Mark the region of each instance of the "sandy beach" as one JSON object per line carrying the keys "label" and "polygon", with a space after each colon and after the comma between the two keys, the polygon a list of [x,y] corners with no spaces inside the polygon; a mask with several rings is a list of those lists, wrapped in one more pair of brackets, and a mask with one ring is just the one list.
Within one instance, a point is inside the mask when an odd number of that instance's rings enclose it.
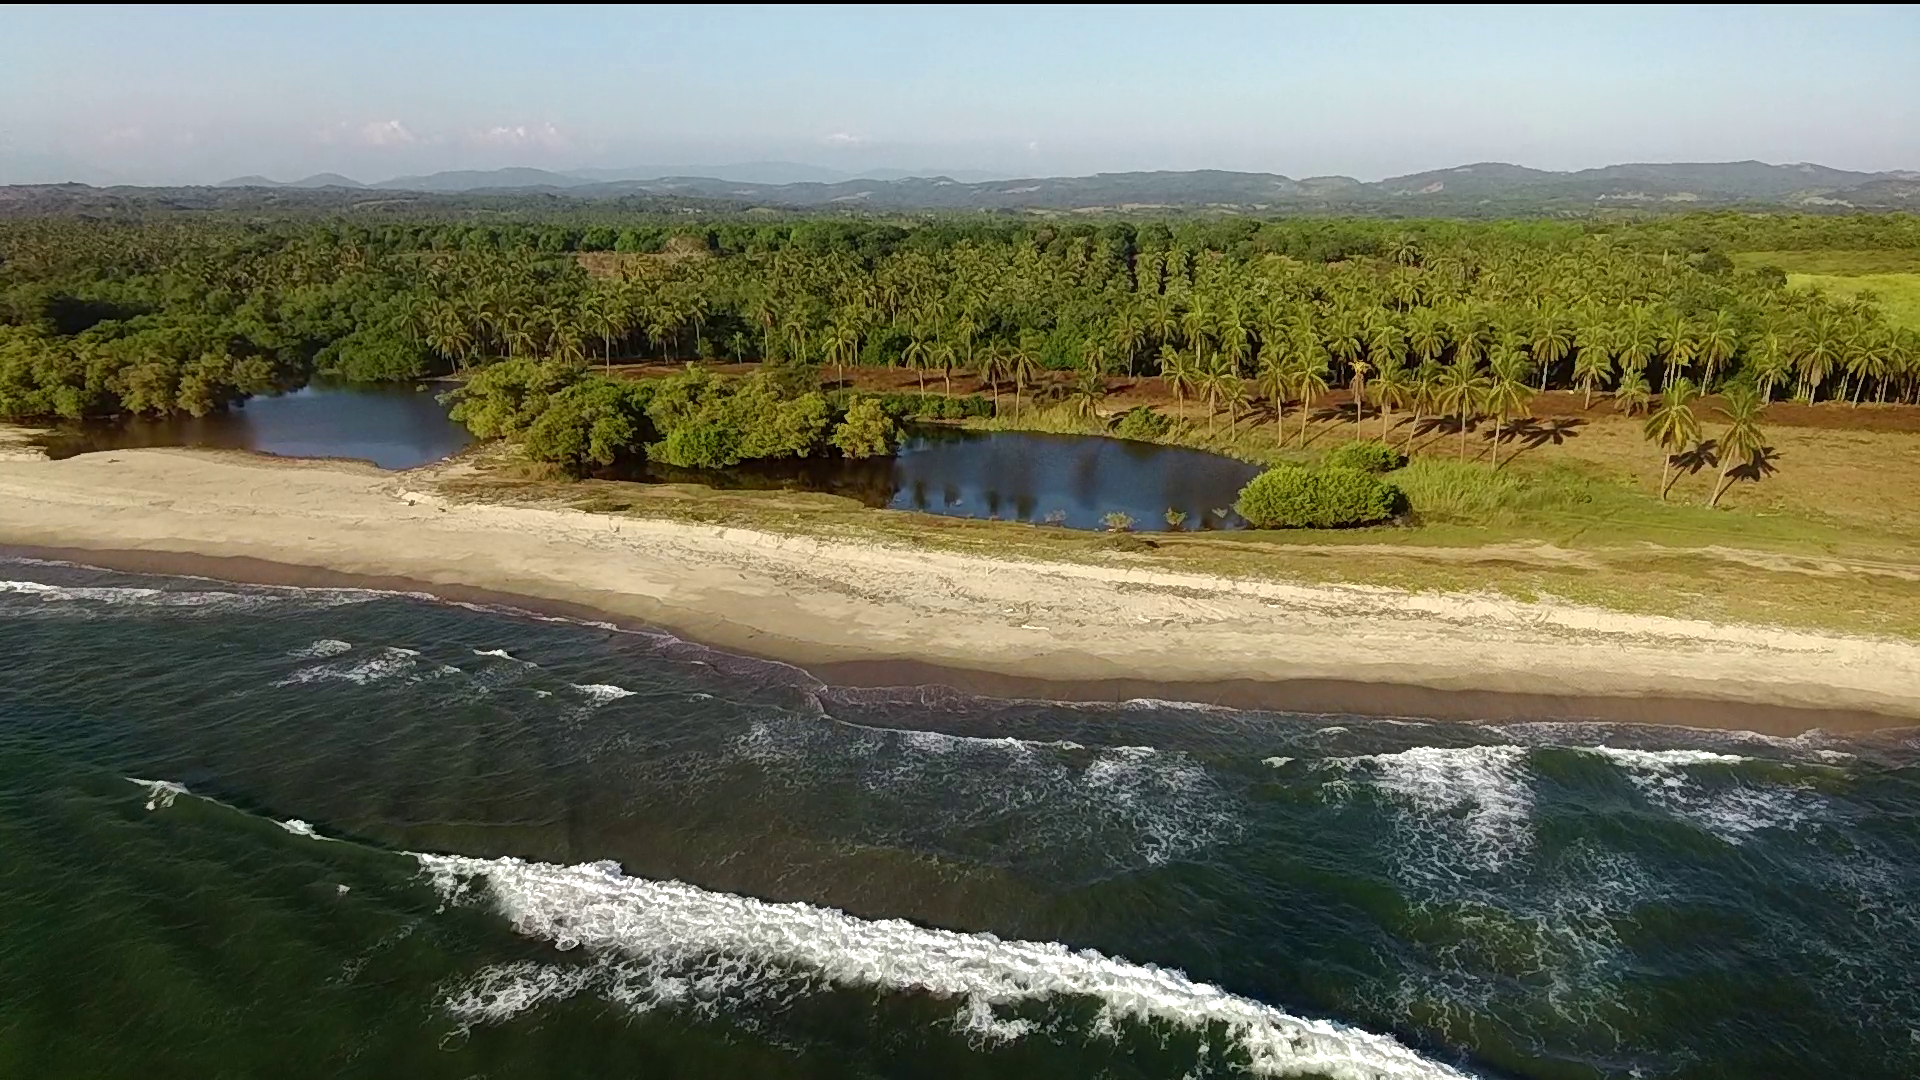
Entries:
{"label": "sandy beach", "polygon": [[1580,717],[1778,731],[1903,727],[1920,721],[1920,646],[1909,642],[1625,614],[1568,604],[1160,572],[1117,553],[1109,564],[1047,563],[817,539],[560,509],[453,502],[434,493],[435,480],[460,464],[395,474],[352,463],[279,460],[238,453],[183,450],[120,451],[52,461],[0,447],[0,545],[115,567],[296,584],[352,583],[428,590],[455,599],[504,599],[661,628],[707,645],[795,663],[836,684],[893,685],[942,682],[981,692],[1090,699],[1149,697],[1318,711],[1469,718]]}

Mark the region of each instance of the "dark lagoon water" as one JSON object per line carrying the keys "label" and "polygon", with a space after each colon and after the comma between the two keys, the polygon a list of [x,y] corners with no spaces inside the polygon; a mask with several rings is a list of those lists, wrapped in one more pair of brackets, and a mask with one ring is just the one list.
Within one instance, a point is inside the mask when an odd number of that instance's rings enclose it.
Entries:
{"label": "dark lagoon water", "polygon": [[983,699],[927,688],[854,691],[656,634],[391,593],[251,587],[9,559],[0,574],[0,1076],[37,1077],[1096,1077],[1896,1078],[1920,1074],[1920,739],[1794,738],[1547,721],[1498,725],[1236,711],[1146,700],[1099,706]]}
{"label": "dark lagoon water", "polygon": [[257,397],[230,411],[199,417],[136,418],[63,426],[44,442],[50,455],[58,458],[88,452],[154,447],[185,446],[250,450],[283,456],[351,458],[369,461],[385,469],[406,469],[439,460],[461,450],[473,440],[468,431],[448,418],[448,407],[436,399],[444,387],[428,383],[386,384],[320,382],[284,395]]}
{"label": "dark lagoon water", "polygon": [[[952,516],[1010,520],[1096,530],[1107,528],[1107,514],[1127,514],[1135,532],[1245,527],[1232,508],[1239,492],[1261,467],[1204,451],[1096,436],[1001,432],[971,432],[945,428],[920,428],[911,433],[891,460],[797,459],[747,464],[718,473],[643,466],[642,479],[698,482],[720,487],[808,490],[853,497],[869,505]],[[1177,527],[1168,521],[1169,509],[1183,515]]]}

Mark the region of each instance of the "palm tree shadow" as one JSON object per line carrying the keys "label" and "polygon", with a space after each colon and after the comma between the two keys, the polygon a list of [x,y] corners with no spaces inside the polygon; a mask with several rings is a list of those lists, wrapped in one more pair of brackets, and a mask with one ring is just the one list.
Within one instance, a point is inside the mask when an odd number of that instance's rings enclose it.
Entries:
{"label": "palm tree shadow", "polygon": [[1730,479],[1757,482],[1777,472],[1776,462],[1780,456],[1776,448],[1769,446],[1757,450],[1746,463],[1730,469],[1727,474]]}
{"label": "palm tree shadow", "polygon": [[1701,442],[1692,448],[1671,456],[1671,463],[1674,468],[1689,475],[1696,474],[1705,468],[1718,466],[1718,451],[1717,440],[1708,439]]}
{"label": "palm tree shadow", "polygon": [[1581,428],[1587,425],[1588,421],[1580,418],[1553,417],[1544,421],[1526,416],[1513,422],[1502,431],[1502,441],[1512,441],[1521,443],[1523,449],[1534,449],[1550,443],[1557,446],[1564,445],[1567,440],[1576,436]]}

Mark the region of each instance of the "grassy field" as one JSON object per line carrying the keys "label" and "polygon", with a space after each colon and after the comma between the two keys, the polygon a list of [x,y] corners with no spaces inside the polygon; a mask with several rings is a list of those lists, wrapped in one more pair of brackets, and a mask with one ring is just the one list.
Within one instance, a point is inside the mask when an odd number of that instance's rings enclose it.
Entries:
{"label": "grassy field", "polygon": [[1831,295],[1873,294],[1895,324],[1920,329],[1920,250],[1887,251],[1766,251],[1735,254],[1732,258],[1742,269],[1770,265],[1786,271],[1790,288],[1817,288]]}
{"label": "grassy field", "polygon": [[[1492,592],[1523,599],[1551,596],[1628,611],[1807,626],[1920,638],[1920,433],[1782,427],[1768,432],[1778,472],[1761,482],[1736,484],[1716,510],[1706,508],[1714,470],[1681,476],[1667,504],[1656,498],[1662,461],[1641,437],[1637,421],[1601,416],[1537,445],[1507,448],[1499,472],[1489,470],[1485,433],[1470,433],[1468,463],[1457,462],[1457,441],[1443,434],[1416,441],[1415,464],[1390,476],[1408,495],[1414,514],[1403,524],[1360,530],[1109,535],[1006,522],[968,520],[873,509],[833,496],[785,492],[717,491],[694,485],[647,485],[600,481],[568,483],[533,477],[498,456],[476,476],[453,482],[452,494],[562,502],[581,509],[1000,555],[1105,562],[1278,579]],[[1377,435],[1379,423],[1329,419],[1313,424],[1306,447],[1273,448],[1271,425],[1208,436],[1203,425],[1189,425],[1173,440],[1254,460],[1313,462],[1343,440]],[[978,426],[1073,431],[1093,430],[1091,423],[1059,410]]]}

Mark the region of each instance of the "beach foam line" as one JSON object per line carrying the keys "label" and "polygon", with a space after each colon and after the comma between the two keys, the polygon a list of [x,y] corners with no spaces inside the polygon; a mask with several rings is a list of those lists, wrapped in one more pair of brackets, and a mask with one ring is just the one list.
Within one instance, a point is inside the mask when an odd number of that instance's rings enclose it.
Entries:
{"label": "beach foam line", "polygon": [[296,589],[266,586],[250,586],[243,592],[220,589],[167,589],[133,586],[66,586],[29,580],[0,580],[0,594],[35,596],[47,603],[90,602],[109,606],[196,609],[244,609],[294,601],[303,601],[322,607],[333,607],[366,602],[378,598],[379,594],[364,590],[318,589]]}
{"label": "beach foam line", "polygon": [[[502,1020],[539,1003],[578,992],[602,978],[612,999],[642,1010],[673,1000],[720,1006],[731,1000],[783,998],[804,987],[860,988],[958,999],[960,1027],[975,1027],[996,1008],[1060,997],[1092,997],[1103,1002],[1102,1019],[1171,1023],[1194,1029],[1221,1024],[1248,1053],[1254,1073],[1271,1076],[1323,1076],[1340,1080],[1449,1080],[1470,1075],[1419,1054],[1390,1037],[1331,1021],[1303,1018],[1153,965],[1140,965],[1056,943],[1006,941],[993,936],[924,928],[901,920],[866,921],[832,909],[711,892],[678,882],[629,878],[612,862],[566,865],[415,853],[422,870],[449,904],[485,899],[522,934],[567,950],[585,948],[604,969],[593,975],[522,964],[482,972],[475,983],[449,993],[444,1003],[457,1017],[472,1022]],[[1026,1027],[1001,1024],[994,1033],[1017,1038]]]}

